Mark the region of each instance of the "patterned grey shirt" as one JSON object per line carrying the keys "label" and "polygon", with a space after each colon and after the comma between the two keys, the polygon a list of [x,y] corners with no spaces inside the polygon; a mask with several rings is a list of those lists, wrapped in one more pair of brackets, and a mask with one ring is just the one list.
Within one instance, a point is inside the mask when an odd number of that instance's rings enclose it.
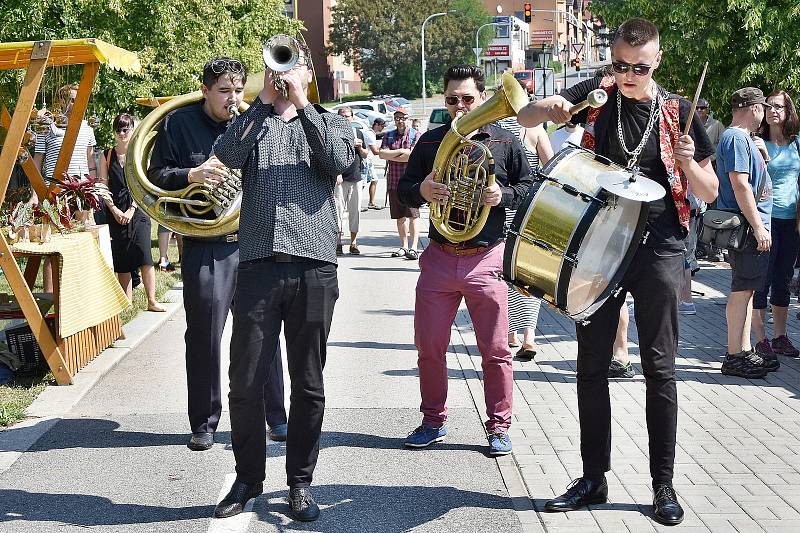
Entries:
{"label": "patterned grey shirt", "polygon": [[334,197],[335,178],[352,164],[355,154],[352,128],[346,119],[311,104],[297,111],[297,116],[287,122],[273,112],[273,106],[256,99],[251,107],[234,121],[217,141],[212,151],[228,168],[242,168],[243,190],[239,232],[240,261],[247,261],[268,257],[278,252],[336,263],[336,245],[338,230]]}

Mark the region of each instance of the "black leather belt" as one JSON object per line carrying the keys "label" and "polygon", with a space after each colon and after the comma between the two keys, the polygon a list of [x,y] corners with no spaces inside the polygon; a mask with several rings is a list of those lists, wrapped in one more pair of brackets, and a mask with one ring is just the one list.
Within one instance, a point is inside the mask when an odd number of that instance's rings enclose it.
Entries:
{"label": "black leather belt", "polygon": [[229,234],[217,237],[206,237],[184,236],[184,238],[190,240],[200,242],[225,242],[229,243],[238,242],[239,238],[238,233]]}

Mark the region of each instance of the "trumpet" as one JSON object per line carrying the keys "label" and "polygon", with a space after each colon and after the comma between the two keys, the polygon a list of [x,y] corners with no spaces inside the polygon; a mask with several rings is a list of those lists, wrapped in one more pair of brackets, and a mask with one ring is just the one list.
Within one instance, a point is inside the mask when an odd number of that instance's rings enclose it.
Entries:
{"label": "trumpet", "polygon": [[295,38],[285,34],[277,34],[269,39],[264,45],[262,50],[265,67],[271,72],[271,78],[276,90],[282,94],[285,99],[288,99],[288,90],[281,74],[292,70],[297,64],[300,58],[301,43]]}

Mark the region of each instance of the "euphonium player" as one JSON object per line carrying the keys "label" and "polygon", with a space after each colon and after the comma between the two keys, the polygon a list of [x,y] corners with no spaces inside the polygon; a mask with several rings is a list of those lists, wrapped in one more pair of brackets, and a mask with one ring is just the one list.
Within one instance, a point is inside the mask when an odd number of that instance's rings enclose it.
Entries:
{"label": "euphonium player", "polygon": [[236,479],[228,495],[217,505],[215,516],[224,517],[240,513],[247,501],[262,492],[265,475],[265,435],[262,395],[265,368],[271,368],[275,344],[283,325],[291,385],[291,398],[286,455],[286,467],[290,514],[295,520],[315,521],[320,512],[309,490],[317,460],[324,409],[323,369],[326,358],[326,345],[338,291],[336,252],[338,228],[334,198],[335,179],[355,161],[353,130],[346,119],[310,103],[306,94],[314,75],[308,65],[308,52],[300,43],[297,63],[279,76],[287,95],[278,90],[272,74],[268,69],[261,94],[221,137],[214,148],[217,156],[227,167],[242,168],[243,191],[240,224],[240,261],[233,309],[234,321],[231,347],[230,404],[233,449],[236,462]]}
{"label": "euphonium player", "polygon": [[[496,456],[511,453],[512,447],[508,432],[511,421],[513,389],[512,357],[508,344],[507,284],[500,277],[502,270],[505,209],[518,207],[532,184],[528,162],[517,136],[494,125],[486,125],[467,137],[486,145],[494,158],[495,184],[485,189],[482,196],[482,204],[492,206],[486,224],[475,238],[456,244],[443,237],[432,224],[429,230],[430,244],[420,257],[420,275],[416,289],[415,320],[415,343],[418,350],[422,422],[405,440],[406,447],[420,448],[443,440],[447,432],[447,377],[446,354],[450,339],[451,326],[462,298],[466,300],[483,360],[484,388],[488,420],[485,425],[489,443],[489,454]],[[432,169],[437,151],[450,126],[446,125],[424,133],[411,153],[406,171],[399,183],[398,192],[401,201],[412,207],[418,207],[425,203],[445,203],[450,194],[447,186],[434,180]],[[445,102],[451,116],[476,109],[486,98],[483,71],[474,65],[459,65],[450,68],[444,75]],[[482,152],[474,148],[469,158],[477,158]]]}
{"label": "euphonium player", "polygon": [[[189,421],[192,435],[187,447],[197,452],[212,448],[222,408],[220,380],[220,346],[222,334],[231,305],[239,260],[238,235],[232,234],[223,237],[203,238],[185,236],[182,264],[183,293],[187,327],[185,334]],[[202,87],[203,99],[195,104],[176,109],[164,117],[153,150],[148,171],[148,179],[157,186],[169,190],[180,190],[192,183],[203,183],[213,188],[228,176],[228,171],[218,159],[211,155],[214,142],[227,128],[232,118],[229,108],[242,102],[247,73],[243,64],[230,58],[217,57],[204,65]],[[286,424],[281,361],[279,354],[275,359],[274,371],[264,372],[271,376],[265,388],[266,419],[271,428],[277,431]],[[272,350],[278,349],[277,340]]]}

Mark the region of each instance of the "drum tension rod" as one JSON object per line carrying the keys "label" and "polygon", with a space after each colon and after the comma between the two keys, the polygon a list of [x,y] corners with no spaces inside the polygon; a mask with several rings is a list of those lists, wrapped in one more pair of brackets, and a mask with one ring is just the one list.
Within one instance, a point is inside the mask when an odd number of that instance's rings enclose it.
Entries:
{"label": "drum tension rod", "polygon": [[602,208],[607,207],[608,203],[604,200],[579,190],[570,184],[562,183],[557,179],[549,176],[540,172],[535,179],[539,181],[548,181],[559,187],[565,192],[573,196],[578,196],[586,202],[597,202]]}

